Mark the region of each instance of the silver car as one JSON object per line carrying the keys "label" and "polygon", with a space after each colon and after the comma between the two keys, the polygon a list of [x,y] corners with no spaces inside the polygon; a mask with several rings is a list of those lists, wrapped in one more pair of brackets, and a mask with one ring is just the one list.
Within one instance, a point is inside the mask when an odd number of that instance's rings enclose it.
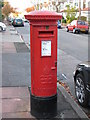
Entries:
{"label": "silver car", "polygon": [[4,23],[0,22],[0,33],[2,31],[6,31],[6,25]]}

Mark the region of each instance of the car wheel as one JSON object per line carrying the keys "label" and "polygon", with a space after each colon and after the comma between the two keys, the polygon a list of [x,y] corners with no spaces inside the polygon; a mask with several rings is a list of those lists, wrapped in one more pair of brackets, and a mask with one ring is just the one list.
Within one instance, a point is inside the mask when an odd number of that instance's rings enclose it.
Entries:
{"label": "car wheel", "polygon": [[88,34],[88,31],[84,32],[87,34]]}
{"label": "car wheel", "polygon": [[0,27],[0,33],[2,31],[2,27]]}
{"label": "car wheel", "polygon": [[88,104],[88,96],[85,86],[83,79],[84,79],[82,75],[80,74],[79,73],[76,77],[75,86],[75,90],[76,98],[79,104],[82,106],[86,107]]}
{"label": "car wheel", "polygon": [[80,34],[80,31],[78,29],[78,34]]}
{"label": "car wheel", "polygon": [[76,32],[76,30],[74,28],[73,31],[74,35]]}
{"label": "car wheel", "polygon": [[69,32],[68,26],[67,28],[66,26],[66,31]]}

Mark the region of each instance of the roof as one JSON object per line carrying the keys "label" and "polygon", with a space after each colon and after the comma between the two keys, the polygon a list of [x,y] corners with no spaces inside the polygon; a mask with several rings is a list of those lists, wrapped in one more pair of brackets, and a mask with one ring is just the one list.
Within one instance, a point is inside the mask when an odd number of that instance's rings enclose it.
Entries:
{"label": "roof", "polygon": [[85,8],[81,11],[90,11],[90,8],[88,6],[87,8]]}

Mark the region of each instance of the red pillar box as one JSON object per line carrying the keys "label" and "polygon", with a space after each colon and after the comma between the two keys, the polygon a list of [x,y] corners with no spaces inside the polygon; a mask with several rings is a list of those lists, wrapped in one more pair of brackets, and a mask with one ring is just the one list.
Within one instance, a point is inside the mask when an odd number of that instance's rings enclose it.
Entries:
{"label": "red pillar box", "polygon": [[24,17],[30,21],[30,37],[31,55],[31,114],[37,117],[41,117],[45,118],[55,116],[57,113],[57,20],[59,20],[63,17],[61,15],[56,13],[57,12],[43,11],[34,11]]}

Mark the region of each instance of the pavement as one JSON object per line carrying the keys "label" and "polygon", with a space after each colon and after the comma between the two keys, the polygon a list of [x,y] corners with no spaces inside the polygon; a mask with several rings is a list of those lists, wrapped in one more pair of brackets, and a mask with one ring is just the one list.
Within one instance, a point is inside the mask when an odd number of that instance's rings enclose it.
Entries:
{"label": "pavement", "polygon": [[16,30],[11,26],[7,26],[7,30],[4,32],[2,32],[2,77],[3,79],[2,84],[3,88],[5,86],[9,87],[16,86],[27,86],[29,85],[30,87],[30,66],[29,68],[30,62],[30,51],[18,34]]}
{"label": "pavement", "polygon": [[[29,88],[31,86],[30,81],[30,67],[29,69],[30,61],[30,50],[24,42],[20,37],[20,36],[15,29],[11,26],[7,26],[7,31],[2,33],[0,33],[0,36],[2,36],[2,39],[0,39],[0,46],[2,46],[2,54],[1,53],[0,56],[2,55],[2,80],[2,84],[0,84],[0,106],[2,106],[0,109],[0,114],[2,119],[9,118],[15,118],[38,119],[31,115],[30,97]],[[67,118],[76,119],[80,120],[84,118],[88,120],[89,119],[87,116],[79,106],[74,99],[70,95],[62,85],[57,82],[57,115],[55,118],[63,120]]]}

